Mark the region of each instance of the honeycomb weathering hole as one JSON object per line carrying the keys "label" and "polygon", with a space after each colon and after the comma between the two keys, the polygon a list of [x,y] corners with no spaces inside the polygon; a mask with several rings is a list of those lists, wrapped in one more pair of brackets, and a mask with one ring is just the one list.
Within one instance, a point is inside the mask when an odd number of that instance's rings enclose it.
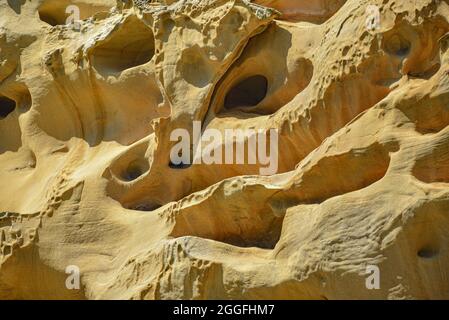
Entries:
{"label": "honeycomb weathering hole", "polygon": [[58,20],[61,21],[61,18],[58,14],[58,17],[53,15],[50,13],[46,12],[43,10],[39,10],[39,16],[40,20],[41,20],[52,26],[55,26],[59,24],[65,24],[62,22],[58,22]]}
{"label": "honeycomb weathering hole", "polygon": [[385,44],[385,49],[388,53],[396,55],[402,57],[406,56],[410,51],[411,47],[411,43],[406,38],[399,34],[393,34],[392,36],[388,38]]}
{"label": "honeycomb weathering hole", "polygon": [[267,78],[261,75],[257,75],[248,78],[242,81],[233,87],[228,93],[225,98],[224,107],[228,109],[247,106],[250,107],[258,105],[261,101],[265,99],[268,91],[268,82]]}
{"label": "honeycomb weathering hole", "polygon": [[418,257],[426,259],[428,259],[436,257],[438,254],[438,249],[431,247],[424,247],[417,252]]}
{"label": "honeycomb weathering hole", "polygon": [[141,176],[144,172],[148,170],[148,166],[147,165],[146,167],[144,162],[141,163],[137,162],[131,162],[123,174],[123,179],[126,181],[131,181],[135,180]]}
{"label": "honeycomb weathering hole", "polygon": [[4,119],[5,118],[11,113],[15,110],[16,106],[16,102],[15,101],[3,96],[0,96],[0,119]]}
{"label": "honeycomb weathering hole", "polygon": [[94,48],[92,54],[93,66],[100,74],[105,75],[115,74],[130,68],[145,64],[151,60],[155,53],[154,36],[152,30],[135,18],[129,20],[118,30],[114,32],[107,38]]}
{"label": "honeycomb weathering hole", "polygon": [[112,174],[121,181],[128,182],[134,181],[146,173],[149,169],[149,164],[147,160],[144,155],[145,152],[144,145],[139,145],[138,147],[129,151],[129,154],[126,154],[116,159],[110,168]]}

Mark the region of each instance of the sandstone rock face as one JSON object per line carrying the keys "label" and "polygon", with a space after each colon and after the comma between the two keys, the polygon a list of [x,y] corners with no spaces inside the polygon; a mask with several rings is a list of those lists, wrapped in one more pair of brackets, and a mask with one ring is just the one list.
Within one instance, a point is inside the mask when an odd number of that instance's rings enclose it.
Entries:
{"label": "sandstone rock face", "polygon": [[[449,286],[449,0],[197,0],[119,1],[105,0],[0,0],[0,299],[448,299]],[[172,132],[180,128],[193,135],[193,122],[220,133],[230,129],[278,131],[278,161],[276,174],[261,175],[262,161],[249,164],[175,164],[171,162]],[[67,287],[68,270],[79,270],[80,288]]]}

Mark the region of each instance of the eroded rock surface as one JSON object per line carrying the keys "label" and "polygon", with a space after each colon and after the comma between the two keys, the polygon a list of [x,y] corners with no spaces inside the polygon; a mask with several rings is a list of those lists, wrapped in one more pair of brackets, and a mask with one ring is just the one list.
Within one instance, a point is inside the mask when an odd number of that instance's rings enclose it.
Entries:
{"label": "eroded rock surface", "polygon": [[[5,299],[347,299],[449,299],[449,0],[255,0],[162,0],[158,1],[60,0],[13,1],[0,0],[0,298]],[[242,129],[279,130],[279,162],[277,175],[260,176],[261,162],[250,165],[205,165],[177,166],[170,163],[171,132],[179,127],[191,132],[193,121],[200,121],[204,129]],[[81,289],[69,290],[66,286],[68,265],[80,269]],[[380,289],[367,289],[367,270],[374,266],[380,270]],[[81,20],[67,25],[67,6],[78,6]],[[371,24],[373,6],[379,10],[378,25]]]}

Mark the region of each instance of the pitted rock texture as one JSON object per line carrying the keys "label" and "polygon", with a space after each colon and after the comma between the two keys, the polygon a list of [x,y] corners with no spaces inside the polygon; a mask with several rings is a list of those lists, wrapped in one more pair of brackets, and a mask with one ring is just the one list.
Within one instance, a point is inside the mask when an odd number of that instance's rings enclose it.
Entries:
{"label": "pitted rock texture", "polygon": [[[449,299],[449,0],[164,0],[156,1],[66,0],[0,1],[0,299],[437,299]],[[260,165],[207,165],[175,166],[170,163],[170,133],[181,127],[191,132],[193,121],[201,121],[203,129],[277,129],[279,133],[279,173],[265,177],[259,174]],[[81,277],[81,289],[68,290],[66,267],[78,266]],[[369,290],[365,285],[370,265],[380,268],[380,289]],[[375,28],[368,28],[367,6],[378,6],[381,23]],[[66,7],[72,5],[79,7],[81,21],[68,25]]]}

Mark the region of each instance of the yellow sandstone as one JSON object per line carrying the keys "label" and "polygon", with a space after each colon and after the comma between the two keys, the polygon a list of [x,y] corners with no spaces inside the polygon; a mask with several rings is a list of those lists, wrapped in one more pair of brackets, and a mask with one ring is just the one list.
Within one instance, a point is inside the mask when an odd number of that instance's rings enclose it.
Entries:
{"label": "yellow sandstone", "polygon": [[[173,0],[145,1],[82,0],[0,0],[0,299],[449,299],[449,0]],[[172,131],[181,128],[191,133],[193,121],[200,121],[203,130],[277,130],[279,136],[278,173],[260,176],[261,163],[173,165],[170,160]],[[79,270],[80,289],[67,286],[68,270]],[[378,274],[379,285],[369,286],[373,272]]]}

